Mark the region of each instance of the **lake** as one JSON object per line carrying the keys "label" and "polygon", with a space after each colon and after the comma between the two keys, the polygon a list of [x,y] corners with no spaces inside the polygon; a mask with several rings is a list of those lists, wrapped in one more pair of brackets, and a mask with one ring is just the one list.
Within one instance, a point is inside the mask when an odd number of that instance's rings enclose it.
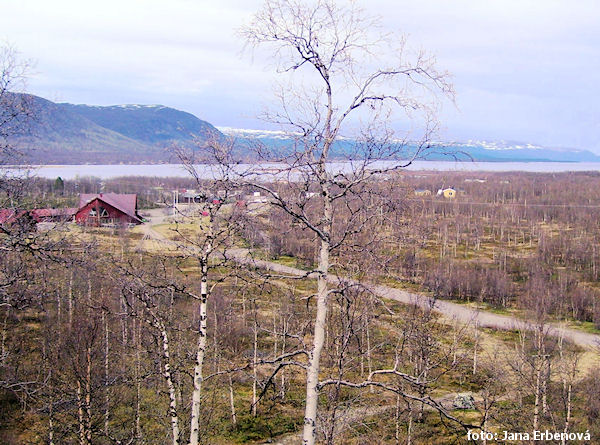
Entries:
{"label": "lake", "polygon": [[[45,165],[29,167],[32,174],[45,178],[55,178],[59,176],[64,179],[74,179],[78,177],[94,176],[105,179],[122,176],[178,177],[186,177],[190,175],[180,164],[100,165],[87,165]],[[420,170],[455,171],[513,172],[517,171],[536,172],[600,171],[600,163],[527,162],[465,162],[443,161],[415,161],[407,170],[416,171]],[[208,179],[215,174],[209,166],[204,165],[198,167],[201,176]],[[347,170],[348,163],[331,163],[333,169]],[[262,165],[261,168],[269,168],[269,165]],[[391,165],[393,161],[382,161]],[[239,168],[252,168],[247,165]]]}

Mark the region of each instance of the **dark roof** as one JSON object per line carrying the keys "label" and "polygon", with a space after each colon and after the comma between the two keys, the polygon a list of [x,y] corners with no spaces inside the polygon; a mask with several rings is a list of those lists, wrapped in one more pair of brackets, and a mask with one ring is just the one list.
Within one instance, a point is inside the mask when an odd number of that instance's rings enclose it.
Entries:
{"label": "dark roof", "polygon": [[4,209],[0,209],[0,224],[16,222],[15,221],[19,218],[23,217],[28,211],[24,210]]}
{"label": "dark roof", "polygon": [[57,209],[51,208],[47,209],[35,209],[30,212],[34,218],[43,217],[50,217],[73,216],[77,212],[78,208],[59,208]]}
{"label": "dark roof", "polygon": [[80,194],[79,209],[80,209],[92,201],[98,199],[128,215],[133,218],[139,220],[141,223],[141,219],[137,214],[137,198],[136,194],[101,193],[101,194]]}
{"label": "dark roof", "polygon": [[13,219],[15,215],[15,211],[11,209],[0,209],[0,224],[2,224],[8,222]]}

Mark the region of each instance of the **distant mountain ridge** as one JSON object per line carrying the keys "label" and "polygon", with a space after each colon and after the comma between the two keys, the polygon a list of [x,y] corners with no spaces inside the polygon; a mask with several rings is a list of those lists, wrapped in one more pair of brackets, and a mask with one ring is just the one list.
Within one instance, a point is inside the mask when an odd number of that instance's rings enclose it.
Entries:
{"label": "distant mountain ridge", "polygon": [[[433,143],[431,148],[425,151],[419,159],[435,161],[446,160],[492,162],[600,162],[600,156],[586,150],[566,148],[551,148],[527,143],[512,141],[469,141],[465,142],[439,142]],[[217,127],[223,134],[242,140],[250,141],[254,140],[259,141],[267,147],[280,147],[293,138],[281,131],[273,130],[240,129],[228,127]],[[338,153],[348,152],[353,143],[350,139],[343,139],[337,143],[336,149]],[[405,148],[407,153],[413,152],[417,148],[408,144]]]}
{"label": "distant mountain ridge", "polygon": [[[225,127],[218,128],[190,113],[160,105],[140,105],[136,104],[105,106],[77,105],[68,103],[56,103],[37,96],[27,95],[34,118],[28,123],[30,128],[27,136],[19,136],[14,142],[27,150],[30,155],[26,162],[34,164],[84,164],[155,163],[178,162],[171,149],[174,144],[185,146],[233,136],[237,141],[237,153],[240,159],[251,161],[252,157],[244,144],[259,140],[264,147],[275,152],[285,151],[292,139],[290,135],[280,131],[266,130],[240,129]],[[450,160],[500,162],[600,162],[600,156],[586,150],[541,147],[536,145],[509,141],[469,141],[465,142],[435,143],[420,160]],[[352,139],[340,138],[332,149],[333,157],[343,159],[360,157],[360,150],[356,150],[356,144]],[[407,154],[415,147],[405,146]]]}
{"label": "distant mountain ridge", "polygon": [[176,161],[169,148],[172,144],[189,145],[197,141],[202,143],[214,138],[223,138],[222,134],[211,124],[185,112],[159,105],[126,105],[104,106],[77,105],[66,103],[56,103],[40,97],[28,95],[33,117],[28,123],[29,129],[27,137],[19,137],[16,142],[30,153],[29,162],[45,164],[117,163],[165,162]]}

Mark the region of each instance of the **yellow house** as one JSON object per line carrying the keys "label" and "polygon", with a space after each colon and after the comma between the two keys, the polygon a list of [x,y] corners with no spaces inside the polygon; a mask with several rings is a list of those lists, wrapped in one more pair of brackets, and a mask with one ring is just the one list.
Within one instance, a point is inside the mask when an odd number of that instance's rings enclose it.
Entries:
{"label": "yellow house", "polygon": [[443,189],[439,189],[437,193],[438,196],[442,196],[449,199],[457,197],[456,196],[456,190],[452,188],[447,188]]}

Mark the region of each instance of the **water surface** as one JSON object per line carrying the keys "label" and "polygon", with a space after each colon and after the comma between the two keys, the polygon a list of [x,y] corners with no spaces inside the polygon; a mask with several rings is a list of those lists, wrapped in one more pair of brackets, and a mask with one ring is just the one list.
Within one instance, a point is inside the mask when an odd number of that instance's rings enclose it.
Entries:
{"label": "water surface", "polygon": [[[64,179],[93,176],[105,179],[122,176],[176,177],[188,177],[189,173],[179,164],[102,165],[52,165],[30,166],[30,173],[45,178],[55,178],[59,176]],[[407,170],[416,171],[420,170],[455,171],[512,172],[520,171],[531,172],[558,172],[581,171],[600,171],[600,163],[527,162],[465,162],[443,161],[415,161]],[[199,174],[204,178],[211,178],[216,174],[215,169],[203,165],[198,167]],[[330,164],[333,170],[348,170],[350,163],[335,162]],[[253,168],[249,165],[240,165],[240,169]],[[382,161],[381,163],[391,166],[393,161]],[[262,165],[261,168],[269,168],[271,165]]]}

